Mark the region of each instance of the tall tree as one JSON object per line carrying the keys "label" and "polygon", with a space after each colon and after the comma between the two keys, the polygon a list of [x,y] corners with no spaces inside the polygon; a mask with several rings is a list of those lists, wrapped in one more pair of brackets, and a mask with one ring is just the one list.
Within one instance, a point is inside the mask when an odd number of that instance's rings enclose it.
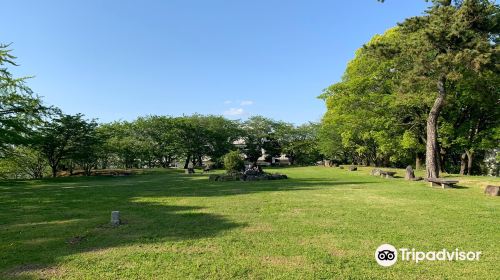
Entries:
{"label": "tall tree", "polygon": [[92,168],[96,168],[99,157],[100,151],[104,140],[97,130],[98,124],[93,120],[89,121],[85,121],[78,123],[79,129],[75,131],[76,134],[73,138],[75,139],[72,144],[71,151],[68,157],[76,163],[79,167],[83,169],[85,175],[90,177]]}
{"label": "tall tree", "polygon": [[243,137],[245,144],[243,151],[249,161],[255,164],[265,151],[266,157],[275,157],[280,155],[282,151],[282,142],[280,138],[279,130],[288,124],[282,122],[278,122],[271,119],[260,116],[253,116],[243,123],[242,126],[244,136]]}
{"label": "tall tree", "polygon": [[28,77],[14,78],[7,66],[18,66],[15,62],[16,57],[12,55],[8,45],[0,44],[0,157],[4,154],[5,150],[9,145],[26,143],[29,136],[34,125],[39,124],[44,113],[47,109],[39,98],[33,94],[32,90],[25,84]]}
{"label": "tall tree", "polygon": [[494,2],[485,0],[465,0],[461,1],[433,1],[434,5],[426,11],[426,15],[408,19],[400,25],[400,30],[406,38],[402,44],[388,48],[386,44],[377,46],[382,52],[398,61],[396,69],[400,74],[401,89],[406,88],[433,96],[434,101],[428,113],[426,128],[426,165],[427,177],[439,177],[439,169],[438,120],[447,100],[454,97],[449,96],[449,91],[465,72],[472,71],[478,73],[489,67],[494,67],[497,54],[496,44],[499,32],[498,17],[498,7]]}
{"label": "tall tree", "polygon": [[78,152],[86,148],[81,146],[80,139],[87,137],[84,133],[87,133],[88,123],[84,120],[82,114],[77,115],[62,115],[52,120],[38,130],[34,138],[34,145],[47,159],[52,171],[52,176],[56,178],[58,169],[62,160],[70,158],[73,153]]}
{"label": "tall tree", "polygon": [[283,129],[279,129],[278,133],[282,134],[281,139],[285,139],[282,143],[282,152],[288,156],[291,164],[313,164],[321,159],[321,155],[319,151],[318,142],[318,136],[319,124],[313,123],[308,123],[296,127],[291,125],[283,126]]}
{"label": "tall tree", "polygon": [[320,97],[326,101],[328,111],[323,118],[320,133],[320,147],[325,156],[332,160],[342,161],[346,160],[355,163],[385,165],[398,162],[407,155],[402,152],[402,136],[406,130],[418,128],[418,119],[414,115],[414,109],[409,107],[409,104],[415,104],[413,97],[410,102],[407,97],[396,93],[393,79],[399,74],[394,71],[392,58],[381,57],[371,51],[371,46],[382,44],[397,45],[402,39],[397,29],[391,29],[383,35],[377,35],[367,44],[368,48],[362,48],[357,51],[355,57],[348,65],[341,81],[327,88]]}

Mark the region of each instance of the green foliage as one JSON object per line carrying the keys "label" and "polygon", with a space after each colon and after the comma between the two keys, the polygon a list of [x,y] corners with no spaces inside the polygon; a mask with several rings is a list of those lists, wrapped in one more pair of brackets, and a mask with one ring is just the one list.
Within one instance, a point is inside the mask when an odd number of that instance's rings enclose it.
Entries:
{"label": "green foliage", "polygon": [[62,115],[54,119],[39,129],[34,138],[34,142],[33,146],[39,150],[46,158],[52,170],[52,176],[55,177],[60,166],[62,160],[70,160],[84,165],[88,175],[90,169],[95,163],[97,159],[96,154],[96,150],[100,142],[95,131],[97,125],[94,121],[88,122],[83,119],[82,114],[76,115]]}
{"label": "green foliage", "polygon": [[101,164],[103,167],[122,168],[130,168],[139,166],[141,157],[143,159],[149,156],[147,150],[148,146],[146,135],[141,135],[139,131],[135,130],[135,127],[133,123],[125,122],[115,122],[102,125],[98,128],[99,135],[100,133],[105,140],[102,148],[101,159]]}
{"label": "green foliage", "polygon": [[[410,116],[402,116],[404,111],[398,97],[394,92],[394,84],[391,79],[396,73],[392,71],[393,63],[390,59],[380,60],[365,48],[356,51],[356,56],[348,65],[342,81],[327,88],[320,97],[326,100],[328,110],[323,118],[320,131],[319,146],[322,153],[329,159],[340,161],[345,161],[363,164],[384,164],[391,161],[396,163],[407,155],[401,155],[400,139],[406,128],[412,127],[414,118]],[[382,36],[375,36],[367,45],[379,43],[388,44],[396,44],[400,38],[396,29],[392,29]]]}
{"label": "green foliage", "polygon": [[19,146],[10,150],[5,158],[0,159],[0,178],[11,179],[37,179],[45,177],[49,175],[50,171],[48,163],[43,154],[41,154],[38,150],[25,146]]}
{"label": "green foliage", "polygon": [[179,141],[180,149],[186,157],[186,161],[190,160],[201,165],[202,158],[206,156],[211,157],[214,161],[219,162],[224,154],[225,154],[233,148],[233,142],[240,137],[240,130],[237,123],[219,116],[210,116],[194,115],[182,117],[176,119],[179,125],[178,132],[180,137]]}
{"label": "green foliage", "polygon": [[[407,165],[413,156],[419,157],[425,150],[425,145],[433,142],[433,137],[439,141],[427,154],[427,158],[439,158],[442,169],[455,170],[461,154],[467,152],[469,162],[473,160],[472,155],[484,156],[487,151],[498,146],[498,137],[495,132],[499,124],[498,100],[500,100],[497,63],[498,55],[497,46],[499,27],[497,20],[498,6],[490,1],[469,0],[465,1],[433,1],[434,5],[422,16],[408,19],[399,26],[389,30],[383,35],[377,35],[361,49],[356,52],[356,56],[348,65],[342,80],[326,89],[320,97],[324,99],[328,109],[322,121],[319,146],[322,153],[329,158],[358,163],[384,165]],[[430,112],[437,117],[434,130]],[[443,84],[442,90],[438,91],[437,84]],[[438,98],[445,97],[444,101],[436,103]],[[479,171],[479,165],[477,160],[474,168]]]}
{"label": "green foliage", "polygon": [[295,127],[290,125],[286,126],[279,130],[279,133],[283,136],[279,137],[284,140],[282,144],[282,152],[289,157],[292,164],[306,165],[313,164],[322,159],[322,155],[320,153],[318,143],[318,135],[319,125],[315,123],[308,123],[310,124],[305,124]]}
{"label": "green foliage", "polygon": [[227,172],[230,173],[240,172],[240,171],[244,170],[244,161],[242,156],[240,152],[238,151],[231,151],[224,156],[224,167]]}
{"label": "green foliage", "polygon": [[42,103],[38,97],[34,95],[32,91],[26,84],[27,77],[18,78],[14,78],[6,66],[17,66],[15,62],[16,57],[11,54],[11,50],[8,49],[9,45],[0,44],[0,157],[5,156],[6,149],[11,145],[26,144],[34,126],[40,123],[42,116],[49,110]]}
{"label": "green foliage", "polygon": [[21,170],[19,170],[19,167],[14,160],[14,158],[10,157],[4,157],[0,158],[0,179],[16,179],[23,178],[23,174]]}
{"label": "green foliage", "polygon": [[262,151],[264,150],[268,158],[281,156],[282,151],[282,147],[286,142],[289,135],[285,132],[290,130],[292,126],[287,123],[274,120],[260,116],[253,116],[242,124],[243,133],[243,137],[245,144],[243,151],[250,162],[256,163],[259,157],[263,156]]}
{"label": "green foliage", "polygon": [[210,157],[213,162],[222,162],[222,156],[235,147],[231,143],[240,137],[239,123],[217,116],[210,116],[194,115],[181,117],[155,116],[141,117],[133,122],[118,122],[101,125],[98,130],[105,136],[106,140],[104,145],[102,162],[112,166],[122,166],[127,168],[136,167],[167,167],[177,161],[186,163],[191,162],[200,164],[203,158]]}

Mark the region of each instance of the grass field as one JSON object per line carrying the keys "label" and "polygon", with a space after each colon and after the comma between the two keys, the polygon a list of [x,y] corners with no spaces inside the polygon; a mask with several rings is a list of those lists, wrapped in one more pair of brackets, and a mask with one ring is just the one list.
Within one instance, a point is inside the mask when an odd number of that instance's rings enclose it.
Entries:
{"label": "grass field", "polygon": [[[297,279],[498,279],[500,256],[500,198],[485,196],[482,189],[487,183],[500,184],[499,178],[477,177],[463,177],[457,189],[430,188],[425,182],[408,182],[401,178],[387,179],[370,176],[368,167],[354,173],[336,168],[307,167],[280,169],[291,178],[283,181],[235,182],[208,182],[207,176],[199,174],[191,176],[174,171],[156,171],[146,174],[127,177],[78,177],[28,181],[0,182],[0,279],[27,279],[51,278],[62,279]],[[381,267],[374,260],[375,248],[384,243],[426,251],[461,248],[466,251],[483,251],[479,261],[399,262],[388,268]],[[120,210],[125,224],[118,227],[108,226],[111,210]]]}

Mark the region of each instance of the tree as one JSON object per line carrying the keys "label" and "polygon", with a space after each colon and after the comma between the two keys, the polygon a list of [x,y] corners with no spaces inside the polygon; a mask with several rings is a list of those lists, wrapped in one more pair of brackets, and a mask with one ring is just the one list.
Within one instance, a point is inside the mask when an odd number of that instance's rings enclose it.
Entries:
{"label": "tree", "polygon": [[454,4],[450,0],[446,1],[433,1],[434,5],[428,10],[424,16],[411,18],[400,24],[400,31],[406,38],[402,44],[389,46],[385,45],[372,46],[397,61],[395,69],[400,75],[400,89],[406,88],[424,94],[428,94],[433,91],[434,101],[428,113],[426,127],[426,165],[427,177],[439,177],[439,169],[438,120],[448,98],[452,98],[448,94],[454,83],[460,80],[465,72],[471,72],[479,73],[485,69],[495,65],[496,53],[496,42],[498,38],[499,25],[497,24],[498,6],[493,2],[485,0],[470,0],[458,1]]}
{"label": "tree", "polygon": [[90,121],[84,121],[79,123],[79,129],[75,131],[77,135],[73,136],[74,139],[68,159],[69,158],[74,161],[77,165],[83,169],[86,176],[90,176],[92,169],[96,167],[99,158],[100,152],[102,145],[104,139],[101,136],[96,129],[98,125],[94,120]]}
{"label": "tree", "polygon": [[30,147],[24,146],[20,146],[15,148],[9,156],[14,163],[15,163],[15,167],[18,172],[30,178],[35,179],[39,179],[44,177],[47,173],[48,165],[47,161],[41,152],[37,150]]}
{"label": "tree", "polygon": [[34,125],[39,124],[43,115],[49,110],[42,103],[38,97],[34,95],[32,91],[26,84],[27,77],[18,78],[14,78],[6,66],[18,66],[15,62],[16,57],[11,54],[11,50],[8,49],[9,45],[0,44],[0,157],[2,157],[9,145],[22,144],[26,144],[32,129]]}
{"label": "tree", "polygon": [[480,74],[472,73],[464,74],[462,79],[456,83],[453,89],[456,94],[454,99],[449,101],[443,113],[443,118],[448,121],[440,127],[441,142],[449,148],[452,154],[455,153],[460,157],[460,174],[464,175],[467,174],[471,175],[481,169],[478,162],[475,158],[485,151],[493,149],[497,147],[500,140],[500,136],[496,128],[500,127],[500,110],[498,110],[498,100],[500,100],[500,76],[491,71],[487,71]]}
{"label": "tree", "polygon": [[379,56],[371,51],[371,46],[381,44],[397,44],[401,37],[397,29],[391,29],[384,34],[375,36],[365,47],[358,50],[353,60],[349,62],[341,81],[328,87],[320,97],[326,101],[327,111],[323,118],[321,128],[319,132],[319,146],[323,154],[331,160],[350,162],[368,165],[372,164],[381,165],[386,165],[399,162],[406,159],[407,155],[401,147],[405,130],[413,130],[419,127],[414,108],[409,106],[416,99],[411,97],[411,101],[396,92],[393,79],[398,75],[393,69],[394,62],[389,58]]}
{"label": "tree", "polygon": [[137,130],[133,122],[114,122],[107,124],[101,125],[98,130],[99,132],[106,140],[103,145],[103,150],[102,155],[105,157],[100,159],[108,165],[110,160],[113,161],[114,165],[121,166],[127,168],[140,167],[140,158],[149,158],[148,149],[151,145],[147,138],[140,134],[141,132]]}
{"label": "tree", "polygon": [[282,134],[281,139],[285,139],[282,143],[282,151],[290,160],[290,164],[300,164],[305,165],[314,163],[321,159],[321,155],[319,151],[319,147],[318,143],[319,139],[318,134],[319,124],[313,123],[308,123],[296,127],[291,125],[284,126],[280,129],[278,129],[278,134]]}
{"label": "tree", "polygon": [[178,152],[181,147],[181,143],[178,131],[178,124],[175,118],[166,116],[147,116],[149,117],[139,118],[134,122],[135,129],[139,131],[139,135],[143,138],[147,138],[150,145],[149,153],[161,166],[166,167],[177,157],[180,156]]}
{"label": "tree", "polygon": [[206,140],[208,144],[208,150],[207,154],[216,165],[221,165],[224,155],[235,148],[233,142],[240,138],[242,134],[239,123],[235,121],[226,119],[220,116],[212,116],[210,115],[205,117],[203,128],[205,130]]}
{"label": "tree", "polygon": [[52,120],[39,129],[34,138],[34,145],[47,159],[48,163],[51,168],[53,177],[56,177],[61,161],[68,158],[73,159],[71,156],[82,152],[82,149],[89,148],[91,147],[84,147],[79,141],[87,137],[89,126],[93,127],[94,125],[86,122],[81,114],[75,115],[62,115]]}
{"label": "tree", "polygon": [[245,144],[243,151],[249,161],[255,164],[262,155],[264,150],[266,155],[269,158],[279,156],[282,152],[281,148],[282,140],[278,131],[287,125],[286,123],[276,121],[260,116],[253,116],[243,123],[242,126],[244,136],[243,137]]}
{"label": "tree", "polygon": [[210,157],[215,161],[221,162],[223,155],[233,148],[233,142],[240,137],[240,130],[237,123],[219,116],[211,116],[193,115],[176,118],[178,129],[176,130],[179,137],[178,139],[181,153],[185,156],[185,169],[190,161],[194,164],[201,165],[203,157]]}
{"label": "tree", "polygon": [[204,125],[204,117],[200,115],[194,115],[192,116],[186,116],[177,118],[178,125],[178,129],[180,145],[180,152],[184,155],[185,159],[184,168],[186,169],[190,161],[194,164],[201,165],[202,158],[209,153],[210,149],[209,143],[207,141],[207,131]]}

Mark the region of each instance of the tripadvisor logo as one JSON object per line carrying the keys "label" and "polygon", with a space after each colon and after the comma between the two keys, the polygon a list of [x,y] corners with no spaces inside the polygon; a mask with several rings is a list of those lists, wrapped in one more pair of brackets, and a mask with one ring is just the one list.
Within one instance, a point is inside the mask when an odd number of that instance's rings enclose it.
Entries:
{"label": "tripadvisor logo", "polygon": [[384,244],[380,246],[376,250],[375,254],[375,258],[378,264],[386,267],[391,266],[395,264],[397,260],[397,251],[395,247],[389,244]]}
{"label": "tripadvisor logo", "polygon": [[401,261],[408,261],[417,263],[421,261],[479,261],[482,252],[465,251],[461,251],[457,248],[451,251],[444,249],[437,251],[424,252],[415,250],[414,248],[410,249],[406,248],[400,248],[399,251],[393,246],[389,244],[383,244],[376,249],[375,254],[375,259],[379,265],[386,267],[394,265],[397,262],[399,254]]}

